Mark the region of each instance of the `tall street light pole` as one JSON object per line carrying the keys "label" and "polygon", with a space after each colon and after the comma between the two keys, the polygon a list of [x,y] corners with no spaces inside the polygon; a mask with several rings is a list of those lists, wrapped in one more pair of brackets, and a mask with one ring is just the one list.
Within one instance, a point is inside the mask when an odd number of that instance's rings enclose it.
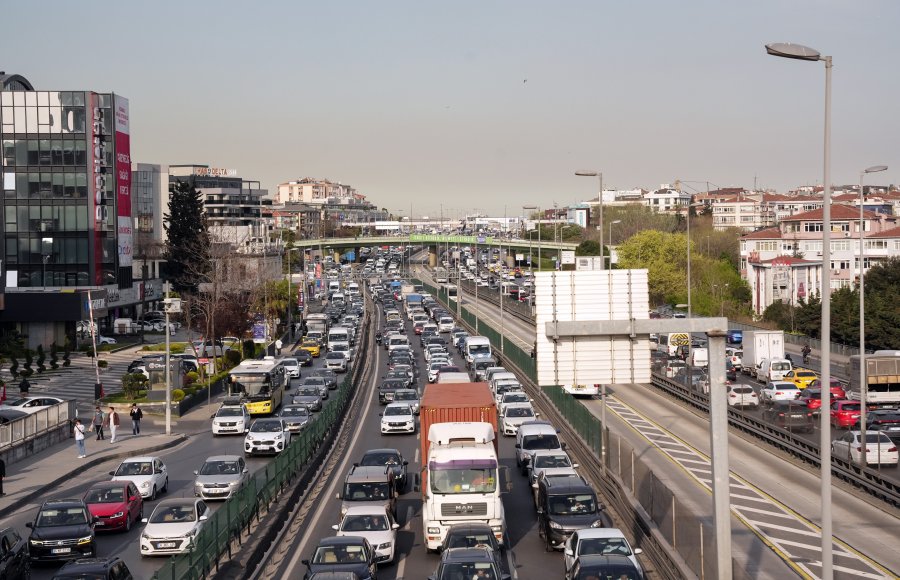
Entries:
{"label": "tall street light pole", "polygon": [[[598,196],[599,210],[599,219],[598,228],[601,233],[601,237],[602,239],[603,221],[603,175],[601,171],[575,171],[576,176],[599,177],[599,192]],[[601,262],[601,270],[605,268],[603,265],[605,258]],[[603,252],[603,248],[601,246],[601,252]]]}
{"label": "tall street light pole", "polygon": [[[831,187],[830,180],[831,148],[831,91],[832,57],[822,55],[814,49],[800,45],[788,43],[775,43],[764,46],[768,54],[779,57],[807,61],[824,61],[825,67],[823,181],[823,240],[821,290],[821,365],[823,373],[823,384],[830,385],[831,359],[831,330],[830,326],[831,282],[830,246],[831,236]],[[831,463],[831,430],[830,417],[826,411],[820,414],[821,541],[822,563],[822,580],[833,580],[833,525],[831,507],[832,500]],[[821,409],[830,409],[831,399],[830,389],[826,387],[821,390]]]}
{"label": "tall street light pole", "polygon": [[[612,226],[618,224],[622,223],[622,220],[614,220],[609,223],[609,238],[610,254],[610,258],[609,269],[612,269],[612,257],[611,253],[612,239]],[[602,258],[605,260],[605,257]]]}
{"label": "tall street light pole", "polygon": [[[860,296],[859,305],[859,353],[860,359],[859,372],[861,400],[860,411],[860,424],[862,432],[861,436],[862,446],[865,447],[867,443],[866,437],[867,427],[866,409],[867,395],[865,352],[865,324],[864,320],[865,304],[864,286],[865,270],[864,203],[864,178],[866,174],[885,171],[889,168],[884,164],[867,168],[860,173],[859,225],[859,292]],[[866,467],[866,453],[860,453],[859,463],[861,468]]]}
{"label": "tall street light pole", "polygon": [[292,298],[292,291],[291,287],[292,281],[291,252],[298,250],[299,248],[288,247],[290,248],[286,248],[287,254],[287,269],[288,291],[288,323],[289,335],[293,341],[294,337],[294,328],[292,318],[293,309]]}

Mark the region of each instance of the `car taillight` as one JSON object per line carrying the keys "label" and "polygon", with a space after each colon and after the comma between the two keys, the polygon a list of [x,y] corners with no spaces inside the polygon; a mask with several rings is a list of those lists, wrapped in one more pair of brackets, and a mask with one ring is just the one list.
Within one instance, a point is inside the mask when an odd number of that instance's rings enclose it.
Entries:
{"label": "car taillight", "polygon": [[785,393],[779,392],[777,392],[776,390],[775,395],[782,395]]}
{"label": "car taillight", "polygon": [[731,398],[735,398],[738,396],[734,393],[730,393],[729,396]]}
{"label": "car taillight", "polygon": [[888,449],[888,452],[897,452],[897,447],[895,446]]}

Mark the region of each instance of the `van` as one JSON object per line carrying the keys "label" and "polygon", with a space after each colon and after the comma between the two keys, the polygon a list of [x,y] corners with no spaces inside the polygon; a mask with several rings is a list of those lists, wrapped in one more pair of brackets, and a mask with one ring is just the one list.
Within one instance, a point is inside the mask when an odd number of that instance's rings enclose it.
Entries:
{"label": "van", "polygon": [[774,358],[770,359],[762,359],[756,373],[756,380],[764,383],[769,382],[780,381],[784,379],[785,374],[793,370],[791,361],[783,358]]}
{"label": "van", "polygon": [[708,355],[708,348],[698,348],[700,347],[691,349],[690,354],[690,362],[691,366],[698,367],[707,367],[709,362]]}
{"label": "van", "polygon": [[355,464],[346,477],[342,488],[336,495],[336,499],[342,500],[340,516],[343,517],[349,507],[364,506],[383,507],[396,517],[396,500],[399,494],[394,471],[390,465],[382,466],[362,466]]}
{"label": "van", "polygon": [[506,380],[511,380],[519,382],[515,374],[509,371],[505,372],[494,373],[491,378],[490,383],[490,387],[492,392],[496,395],[496,389],[499,382]]}
{"label": "van", "polygon": [[537,509],[539,533],[544,539],[548,550],[562,549],[570,536],[579,529],[606,527],[608,518],[602,517],[603,505],[599,503],[595,491],[582,475],[568,474],[559,476],[542,476],[535,485],[538,487],[537,498],[538,505]]}
{"label": "van", "polygon": [[134,321],[130,318],[116,318],[113,323],[113,334],[130,334],[134,332]]}
{"label": "van", "polygon": [[564,449],[558,437],[557,431],[549,421],[528,421],[521,424],[516,435],[515,452],[517,465],[523,475],[527,475],[531,459],[535,451],[543,449]]}

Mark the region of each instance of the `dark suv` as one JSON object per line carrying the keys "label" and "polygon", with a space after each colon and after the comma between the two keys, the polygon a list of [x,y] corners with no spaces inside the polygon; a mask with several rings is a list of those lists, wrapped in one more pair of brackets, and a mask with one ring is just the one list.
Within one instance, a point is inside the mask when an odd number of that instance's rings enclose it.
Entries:
{"label": "dark suv", "polygon": [[30,577],[31,563],[29,557],[27,543],[14,528],[0,528],[0,578],[11,580],[23,580]]}
{"label": "dark suv", "polygon": [[762,414],[763,420],[771,421],[775,426],[780,427],[789,431],[803,431],[809,433],[813,433],[815,426],[815,422],[813,417],[813,413],[804,402],[796,401],[774,401],[769,407],[765,408]]}
{"label": "dark suv", "polygon": [[89,578],[93,580],[130,580],[134,578],[124,561],[117,557],[108,558],[84,558],[69,562],[65,565],[53,576],[53,580],[81,580]]}
{"label": "dark suv", "polygon": [[396,499],[399,493],[394,471],[391,466],[366,466],[354,465],[346,477],[341,491],[336,494],[336,498],[342,500],[341,511],[341,518],[349,507],[363,505],[384,506],[396,519]]}
{"label": "dark suv", "polygon": [[428,580],[455,580],[459,578],[485,578],[505,580],[510,580],[510,574],[501,574],[492,550],[486,547],[477,548],[450,548],[442,553],[440,562],[434,574],[429,576]]}
{"label": "dark suv", "polygon": [[538,482],[538,517],[539,535],[544,539],[546,551],[551,551],[563,548],[566,541],[573,532],[579,529],[594,527],[609,527],[609,518],[601,511],[606,508],[598,502],[595,491],[582,476],[574,474],[567,476],[541,477]]}
{"label": "dark suv", "polygon": [[66,500],[51,500],[43,503],[33,522],[29,522],[25,525],[32,530],[29,540],[29,552],[32,562],[69,560],[77,558],[96,556],[96,541],[94,529],[95,520],[82,500],[68,499]]}

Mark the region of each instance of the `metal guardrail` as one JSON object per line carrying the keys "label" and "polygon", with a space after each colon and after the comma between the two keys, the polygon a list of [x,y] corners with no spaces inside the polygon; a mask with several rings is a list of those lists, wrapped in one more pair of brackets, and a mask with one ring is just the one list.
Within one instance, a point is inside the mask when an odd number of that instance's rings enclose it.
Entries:
{"label": "metal guardrail", "polygon": [[0,452],[5,451],[68,423],[75,415],[75,401],[64,401],[64,402],[45,408],[27,416],[15,419],[6,424],[0,426]]}
{"label": "metal guardrail", "polygon": [[[738,430],[753,436],[817,468],[821,465],[819,445],[798,437],[788,430],[764,422],[735,409],[728,409],[728,424]],[[875,469],[869,468],[860,469],[856,464],[833,458],[832,475],[837,478],[868,494],[873,496],[896,508],[900,508],[900,484],[885,478]],[[690,390],[686,386],[654,373],[651,378],[653,386],[694,407],[708,413],[709,409],[709,400],[708,395]]]}

